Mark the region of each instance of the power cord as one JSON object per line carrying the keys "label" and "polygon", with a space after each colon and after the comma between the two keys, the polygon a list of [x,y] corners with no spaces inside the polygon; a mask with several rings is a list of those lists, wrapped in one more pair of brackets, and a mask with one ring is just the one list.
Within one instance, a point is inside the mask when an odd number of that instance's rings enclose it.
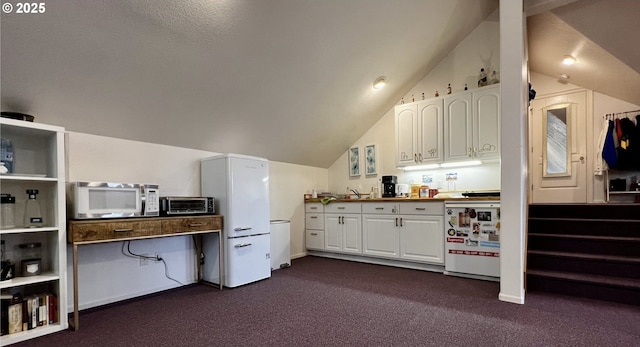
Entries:
{"label": "power cord", "polygon": [[[185,284],[169,276],[168,271],[168,267],[166,261],[162,257],[158,256],[149,256],[133,253],[130,249],[131,240],[127,241],[124,241],[122,245],[122,254],[128,257],[140,259],[144,259],[163,263],[165,272],[165,277],[183,286],[187,284]],[[125,253],[125,244],[127,245]]]}

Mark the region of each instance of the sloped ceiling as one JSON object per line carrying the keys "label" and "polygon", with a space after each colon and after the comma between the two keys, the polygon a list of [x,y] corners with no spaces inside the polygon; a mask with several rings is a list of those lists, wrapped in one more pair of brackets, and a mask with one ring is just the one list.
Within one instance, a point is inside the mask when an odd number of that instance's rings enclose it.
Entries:
{"label": "sloped ceiling", "polygon": [[[65,126],[66,130],[218,152],[232,152],[259,156],[278,161],[321,167],[328,167],[499,5],[497,0],[275,0],[271,1],[253,0],[58,0],[46,2],[46,13],[29,15],[7,14],[0,15],[2,110],[33,114],[38,122]],[[527,0],[530,68],[534,71],[551,76],[567,73],[572,83],[640,105],[639,55],[634,22],[640,10],[640,0]],[[558,63],[563,54],[575,54],[579,63],[567,69]],[[371,88],[372,82],[380,75],[387,76],[388,86],[377,92]]]}
{"label": "sloped ceiling", "polygon": [[[327,168],[394,105],[400,96],[416,83],[497,7],[498,0],[276,0],[191,0],[177,1],[155,0],[57,0],[46,2],[46,13],[29,15],[3,14],[1,23],[2,47],[2,110],[23,112],[35,115],[36,121],[64,126],[67,130],[218,152],[232,152],[265,157],[272,160]],[[379,91],[372,90],[372,82],[380,75],[387,76],[388,87]]]}
{"label": "sloped ceiling", "polygon": [[[637,36],[637,23],[640,13],[640,1],[634,0],[572,0],[535,0],[530,2],[534,14],[528,18],[529,65],[531,70],[638,105],[640,105],[640,47]],[[561,65],[561,60],[564,55],[572,55],[577,59],[577,63],[571,66]],[[551,10],[537,13],[537,6],[552,6]],[[569,76],[569,80],[563,80],[558,77],[563,73]]]}

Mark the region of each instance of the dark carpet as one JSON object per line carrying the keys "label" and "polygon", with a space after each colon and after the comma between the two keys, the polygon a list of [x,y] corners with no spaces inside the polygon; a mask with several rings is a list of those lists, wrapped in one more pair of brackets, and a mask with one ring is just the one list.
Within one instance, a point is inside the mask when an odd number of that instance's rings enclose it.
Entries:
{"label": "dark carpet", "polygon": [[525,306],[498,301],[499,283],[446,276],[442,274],[313,257],[306,257],[292,261],[292,267],[273,272],[270,279],[233,289],[218,290],[206,285],[193,285],[80,312],[80,330],[60,332],[24,342],[13,346],[151,346],[155,347],[170,346],[636,346],[640,345],[640,308],[634,306],[539,293],[527,294]]}

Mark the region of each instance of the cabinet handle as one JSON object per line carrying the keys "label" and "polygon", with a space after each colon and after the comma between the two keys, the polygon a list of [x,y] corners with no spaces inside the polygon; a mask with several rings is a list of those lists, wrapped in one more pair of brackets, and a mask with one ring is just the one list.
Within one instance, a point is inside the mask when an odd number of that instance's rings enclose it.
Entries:
{"label": "cabinet handle", "polygon": [[113,231],[117,233],[122,232],[132,232],[133,230],[133,228],[130,228],[126,229],[114,229]]}
{"label": "cabinet handle", "polygon": [[423,160],[423,158],[422,153],[419,153],[419,162],[422,162]]}
{"label": "cabinet handle", "polygon": [[314,232],[310,233],[310,235],[315,236],[319,235],[316,233],[312,233]]}
{"label": "cabinet handle", "polygon": [[343,207],[337,207],[337,209],[343,210],[347,207],[341,206]]}
{"label": "cabinet handle", "polygon": [[310,216],[311,219],[316,219],[319,217],[315,216]]}
{"label": "cabinet handle", "polygon": [[240,248],[247,247],[253,245],[250,243],[242,243],[234,245],[235,248]]}
{"label": "cabinet handle", "polygon": [[400,218],[400,227],[403,227],[403,218]]}
{"label": "cabinet handle", "polygon": [[427,209],[423,207],[421,208],[416,207],[415,210],[420,211],[424,211]]}
{"label": "cabinet handle", "polygon": [[314,209],[313,210],[317,209],[317,207],[310,207],[310,209]]}
{"label": "cabinet handle", "polygon": [[398,227],[398,218],[395,218],[395,226]]}
{"label": "cabinet handle", "polygon": [[384,210],[384,207],[377,207],[374,209],[379,210]]}
{"label": "cabinet handle", "polygon": [[192,223],[187,226],[192,227],[197,227],[202,226],[205,224],[201,223]]}
{"label": "cabinet handle", "polygon": [[344,224],[344,216],[341,216],[342,223],[340,224]]}
{"label": "cabinet handle", "polygon": [[472,152],[473,150],[470,146],[468,149],[468,157],[472,157],[473,156],[473,152]]}
{"label": "cabinet handle", "polygon": [[418,157],[417,153],[415,154],[414,155],[414,161],[417,162],[418,162]]}

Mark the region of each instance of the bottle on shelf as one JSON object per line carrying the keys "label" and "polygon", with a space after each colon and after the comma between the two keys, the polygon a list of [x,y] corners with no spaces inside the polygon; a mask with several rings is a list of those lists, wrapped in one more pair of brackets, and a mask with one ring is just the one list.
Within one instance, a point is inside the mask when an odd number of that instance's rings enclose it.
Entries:
{"label": "bottle on shelf", "polygon": [[488,84],[494,84],[499,83],[499,79],[498,79],[496,71],[495,70],[490,74],[490,78]]}
{"label": "bottle on shelf", "polygon": [[26,192],[28,196],[28,199],[25,207],[24,224],[24,228],[39,227],[43,226],[44,221],[39,203],[36,198],[39,191],[35,189],[27,189]]}
{"label": "bottle on shelf", "polygon": [[438,97],[439,96],[439,92],[437,90],[435,93],[435,97]]}
{"label": "bottle on shelf", "polygon": [[468,90],[467,84],[465,83],[464,89],[465,91]]}
{"label": "bottle on shelf", "polygon": [[404,99],[402,96],[400,103],[400,104],[404,104]]}
{"label": "bottle on shelf", "polygon": [[423,91],[422,96],[422,100],[425,100],[425,94]]}
{"label": "bottle on shelf", "polygon": [[15,197],[10,194],[1,194],[0,210],[1,214],[0,219],[0,228],[5,229],[16,228],[15,221]]}
{"label": "bottle on shelf", "polygon": [[487,75],[484,69],[485,68],[481,68],[478,78],[478,87],[486,86],[487,84]]}
{"label": "bottle on shelf", "polygon": [[452,92],[452,91],[451,87],[450,82],[447,87],[447,94],[451,94]]}
{"label": "bottle on shelf", "polygon": [[11,140],[5,139],[0,139],[1,145],[1,150],[0,159],[7,171],[3,173],[14,173],[14,148]]}
{"label": "bottle on shelf", "polygon": [[348,186],[346,189],[345,199],[350,199],[350,196],[351,192]]}

